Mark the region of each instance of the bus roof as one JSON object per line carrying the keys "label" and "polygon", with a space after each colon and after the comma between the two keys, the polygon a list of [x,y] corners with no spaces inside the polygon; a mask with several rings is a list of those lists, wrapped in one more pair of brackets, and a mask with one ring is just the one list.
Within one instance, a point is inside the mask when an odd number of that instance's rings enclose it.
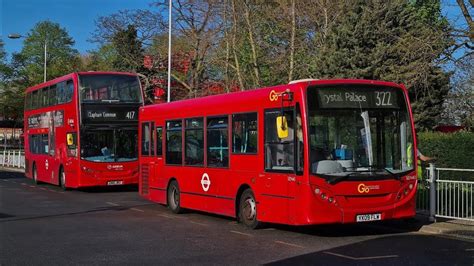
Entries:
{"label": "bus roof", "polygon": [[34,91],[41,88],[67,80],[73,78],[73,76],[78,75],[97,75],[108,74],[121,75],[125,75],[136,76],[136,74],[128,72],[124,72],[104,71],[83,71],[79,72],[74,72],[42,83],[32,86],[26,89],[26,92],[29,92]]}
{"label": "bus roof", "polygon": [[[404,89],[403,85],[391,82],[359,79],[327,79],[325,80],[303,80],[294,82],[290,84],[286,84],[237,92],[228,93],[176,101],[168,103],[154,104],[142,107],[143,111],[148,112],[147,110],[161,109],[166,108],[167,112],[179,114],[182,110],[184,112],[194,110],[197,108],[203,108],[206,106],[211,106],[217,108],[228,106],[233,106],[233,112],[238,112],[246,109],[250,106],[259,106],[263,105],[262,100],[268,98],[270,92],[273,90],[280,92],[287,89],[294,91],[316,85],[354,84],[362,84],[394,87]],[[238,101],[239,105],[234,104]],[[246,105],[240,103],[247,103]]]}

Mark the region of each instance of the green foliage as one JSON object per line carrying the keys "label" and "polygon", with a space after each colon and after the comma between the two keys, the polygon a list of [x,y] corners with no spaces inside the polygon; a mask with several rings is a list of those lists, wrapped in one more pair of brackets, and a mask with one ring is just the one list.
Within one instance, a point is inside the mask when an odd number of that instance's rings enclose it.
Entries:
{"label": "green foliage", "polygon": [[14,56],[14,63],[21,68],[17,68],[17,78],[21,78],[27,81],[27,85],[33,85],[43,82],[44,60],[45,59],[44,52],[46,44],[47,56],[46,55],[47,72],[47,80],[55,78],[77,70],[81,67],[80,64],[79,54],[77,50],[73,48],[74,40],[69,36],[68,32],[57,23],[49,21],[43,21],[36,24],[26,37],[23,48],[18,56]]}
{"label": "green foliage", "polygon": [[474,133],[465,131],[453,133],[448,134],[437,132],[423,132],[418,134],[418,148],[424,155],[436,158],[435,164],[438,167],[457,168],[474,169]]}
{"label": "green foliage", "polygon": [[314,59],[315,71],[320,78],[360,78],[393,81],[406,84],[413,107],[417,129],[429,129],[437,124],[442,110],[441,106],[445,97],[449,90],[449,73],[444,72],[438,65],[434,64],[448,48],[450,42],[443,19],[440,15],[439,1],[420,1],[410,4],[405,1],[363,0],[359,1],[349,1],[344,7],[344,16],[340,16],[337,26],[332,29],[327,39]]}
{"label": "green foliage", "polygon": [[112,44],[119,57],[114,62],[114,68],[125,71],[136,71],[142,67],[143,61],[143,51],[141,43],[138,39],[137,32],[136,28],[132,25],[128,25],[126,29],[123,29],[116,32],[112,38]]}
{"label": "green foliage", "polygon": [[84,65],[84,69],[88,71],[113,71],[118,70],[116,67],[117,63],[120,59],[119,55],[115,48],[112,44],[104,44],[97,50],[89,52],[89,55],[85,59]]}
{"label": "green foliage", "polygon": [[8,77],[11,76],[12,72],[12,70],[7,61],[7,55],[4,49],[4,44],[2,40],[0,38],[0,82],[5,82]]}

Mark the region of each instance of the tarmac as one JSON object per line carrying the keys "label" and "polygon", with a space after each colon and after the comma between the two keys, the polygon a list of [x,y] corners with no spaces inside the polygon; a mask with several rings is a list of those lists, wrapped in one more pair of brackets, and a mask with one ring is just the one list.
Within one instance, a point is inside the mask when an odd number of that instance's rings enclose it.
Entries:
{"label": "tarmac", "polygon": [[[390,220],[372,223],[374,227],[389,227],[395,231],[406,232],[417,232],[429,235],[438,235],[470,241],[474,242],[474,220],[463,220],[439,218],[437,217],[433,223],[426,214],[418,213],[413,219],[405,220]],[[18,168],[9,168],[0,166],[0,172],[4,171],[17,172],[24,172],[24,169]]]}

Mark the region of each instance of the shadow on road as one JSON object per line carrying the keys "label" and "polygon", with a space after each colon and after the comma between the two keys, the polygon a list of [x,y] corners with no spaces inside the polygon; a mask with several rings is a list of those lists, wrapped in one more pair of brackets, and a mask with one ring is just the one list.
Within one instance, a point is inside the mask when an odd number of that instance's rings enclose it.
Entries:
{"label": "shadow on road", "polygon": [[0,223],[4,223],[17,221],[32,220],[51,218],[63,217],[65,216],[80,215],[84,214],[101,212],[112,211],[126,211],[134,208],[146,206],[153,205],[152,203],[148,203],[146,204],[142,204],[127,206],[111,206],[99,207],[88,210],[84,210],[80,211],[72,212],[59,213],[47,215],[39,215],[35,216],[23,217],[8,219],[10,217],[15,217],[7,214],[3,214],[3,217],[0,217],[1,218],[6,219],[4,220],[0,220]]}
{"label": "shadow on road", "polygon": [[272,262],[266,265],[309,265],[318,264],[322,262],[326,265],[404,265],[472,265],[473,261],[472,254],[473,243],[449,239],[441,239],[435,236],[423,235],[399,235],[397,236],[383,237],[364,241],[331,249],[306,254],[278,261]]}

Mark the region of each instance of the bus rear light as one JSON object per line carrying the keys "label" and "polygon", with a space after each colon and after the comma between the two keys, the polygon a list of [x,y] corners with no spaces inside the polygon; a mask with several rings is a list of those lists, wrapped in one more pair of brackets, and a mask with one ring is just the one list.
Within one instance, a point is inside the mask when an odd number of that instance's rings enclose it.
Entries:
{"label": "bus rear light", "polygon": [[408,189],[406,187],[404,190],[404,194],[407,195],[408,193]]}
{"label": "bus rear light", "polygon": [[411,182],[409,185],[409,189],[412,190],[414,186]]}
{"label": "bus rear light", "polygon": [[319,192],[321,192],[319,188],[315,188],[314,191],[314,193],[317,195],[321,193]]}
{"label": "bus rear light", "polygon": [[331,203],[335,200],[334,199],[333,197],[329,197],[328,200],[329,203]]}
{"label": "bus rear light", "polygon": [[321,196],[322,199],[325,200],[326,200],[327,197],[325,193],[322,193]]}

